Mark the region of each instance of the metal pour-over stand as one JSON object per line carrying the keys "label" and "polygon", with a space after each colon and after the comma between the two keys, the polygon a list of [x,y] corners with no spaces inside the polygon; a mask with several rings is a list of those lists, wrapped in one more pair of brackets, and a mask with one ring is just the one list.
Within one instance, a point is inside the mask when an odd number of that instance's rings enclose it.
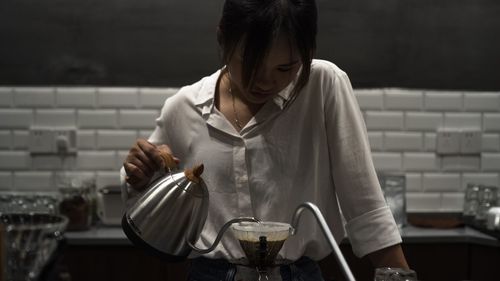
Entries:
{"label": "metal pour-over stand", "polygon": [[347,281],[354,281],[355,279],[326,222],[318,207],[310,202],[306,202],[298,206],[293,216],[291,225],[285,223],[269,222],[247,222],[232,226],[233,232],[240,243],[247,258],[246,262],[241,263],[245,266],[238,268],[243,270],[248,278],[259,281],[264,280],[280,280],[278,266],[287,262],[276,261],[276,257],[286,239],[291,235],[297,234],[298,228],[298,222],[304,210],[308,209],[313,213],[319,224],[333,251],[334,255],[342,270]]}

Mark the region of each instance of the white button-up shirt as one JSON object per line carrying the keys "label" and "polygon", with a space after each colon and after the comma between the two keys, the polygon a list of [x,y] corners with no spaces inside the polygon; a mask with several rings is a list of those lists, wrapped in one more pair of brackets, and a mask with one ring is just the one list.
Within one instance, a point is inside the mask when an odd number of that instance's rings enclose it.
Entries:
{"label": "white button-up shirt", "polygon": [[[391,213],[384,200],[372,161],[365,125],[347,75],[334,64],[323,60],[313,60],[309,80],[293,102],[284,106],[291,96],[293,82],[272,100],[266,103],[239,133],[214,105],[214,94],[221,70],[189,86],[181,88],[178,93],[167,99],[149,141],[156,144],[168,144],[176,157],[181,158],[181,166],[188,167],[201,162],[206,166],[202,177],[208,186],[210,197],[209,214],[197,246],[204,249],[210,247],[223,224],[234,217],[253,216],[263,220],[289,223],[297,206],[307,200],[318,206],[326,220],[337,242],[341,242],[347,232],[355,254],[359,256],[402,242],[400,235]],[[331,249],[313,215],[305,211],[300,220],[297,234],[287,239],[280,253],[281,258],[295,260],[304,255],[319,260],[328,255]],[[204,256],[212,258],[238,259],[244,257],[241,247],[229,230],[216,249]]]}

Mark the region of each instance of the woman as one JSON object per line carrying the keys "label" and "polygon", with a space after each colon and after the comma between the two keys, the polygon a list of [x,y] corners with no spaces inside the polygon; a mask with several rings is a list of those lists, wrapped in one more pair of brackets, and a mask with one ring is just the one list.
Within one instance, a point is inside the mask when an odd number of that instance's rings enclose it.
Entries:
{"label": "woman", "polygon": [[[302,202],[309,201],[317,205],[324,215],[337,241],[341,241],[346,231],[357,257],[368,255],[375,267],[386,266],[408,268],[400,246],[401,238],[391,213],[384,200],[373,165],[365,126],[347,75],[331,62],[313,59],[316,44],[317,12],[315,0],[226,0],[217,33],[224,67],[211,75],[183,88],[165,102],[155,130],[148,140],[137,140],[124,163],[128,193],[140,192],[163,165],[159,151],[167,151],[175,155],[180,166],[189,166],[200,162],[205,164],[204,178],[210,191],[209,215],[197,246],[208,249],[224,222],[236,217],[253,216],[266,221],[289,222],[296,207]],[[330,254],[329,247],[314,217],[305,215],[300,222],[301,231],[287,240],[280,254],[282,258],[293,261],[291,265],[279,268],[284,280],[323,280],[316,262]],[[230,235],[225,235],[218,247],[202,257],[194,257],[190,273],[190,280],[230,280],[235,268],[229,261],[244,257],[240,244]],[[340,209],[346,222],[344,232]]]}

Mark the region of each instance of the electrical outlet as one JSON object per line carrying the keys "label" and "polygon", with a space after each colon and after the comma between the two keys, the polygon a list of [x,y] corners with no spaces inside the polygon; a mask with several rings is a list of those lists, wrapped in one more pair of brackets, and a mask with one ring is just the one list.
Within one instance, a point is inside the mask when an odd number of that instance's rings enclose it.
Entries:
{"label": "electrical outlet", "polygon": [[438,154],[459,154],[461,146],[460,145],[460,139],[461,133],[459,129],[441,129],[437,131],[437,141],[436,150]]}
{"label": "electrical outlet", "polygon": [[33,154],[59,154],[63,155],[68,154],[73,154],[77,152],[76,141],[76,128],[72,127],[33,127],[30,131],[30,152]]}
{"label": "electrical outlet", "polygon": [[76,129],[74,128],[54,128],[54,141],[55,151],[57,154],[61,154],[76,153]]}
{"label": "electrical outlet", "polygon": [[30,130],[29,147],[31,153],[53,153],[53,138],[54,134],[50,128],[42,128],[33,128]]}
{"label": "electrical outlet", "polygon": [[463,154],[478,154],[481,152],[482,144],[482,134],[481,130],[477,129],[465,129],[461,131],[460,142],[460,152]]}

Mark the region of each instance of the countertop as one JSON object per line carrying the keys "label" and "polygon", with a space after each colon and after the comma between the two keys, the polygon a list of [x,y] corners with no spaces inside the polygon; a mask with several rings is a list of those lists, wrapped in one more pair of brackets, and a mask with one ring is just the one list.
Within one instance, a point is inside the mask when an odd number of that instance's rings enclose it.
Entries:
{"label": "countertop", "polygon": [[[462,227],[446,229],[425,228],[409,225],[401,228],[401,235],[403,239],[403,243],[470,243],[488,246],[500,247],[500,241],[493,237],[466,226]],[[131,245],[131,244],[119,226],[109,226],[97,225],[86,231],[70,232],[66,232],[65,236],[69,245],[98,245],[107,246],[118,245]]]}

